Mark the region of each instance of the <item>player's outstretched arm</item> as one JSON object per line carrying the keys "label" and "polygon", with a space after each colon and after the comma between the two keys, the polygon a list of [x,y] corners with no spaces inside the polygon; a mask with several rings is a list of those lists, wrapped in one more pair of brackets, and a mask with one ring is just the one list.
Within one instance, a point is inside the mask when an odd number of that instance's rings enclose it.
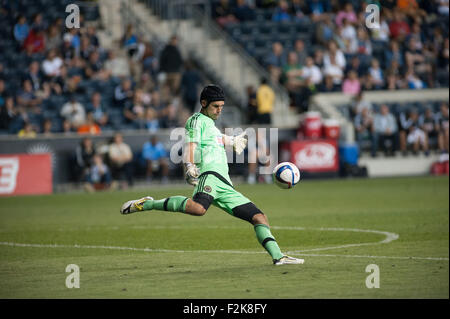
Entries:
{"label": "player's outstretched arm", "polygon": [[199,170],[197,166],[195,164],[195,160],[194,156],[195,152],[195,149],[197,145],[195,142],[191,142],[187,144],[187,147],[184,160],[185,173],[186,181],[190,184],[194,186],[198,185]]}

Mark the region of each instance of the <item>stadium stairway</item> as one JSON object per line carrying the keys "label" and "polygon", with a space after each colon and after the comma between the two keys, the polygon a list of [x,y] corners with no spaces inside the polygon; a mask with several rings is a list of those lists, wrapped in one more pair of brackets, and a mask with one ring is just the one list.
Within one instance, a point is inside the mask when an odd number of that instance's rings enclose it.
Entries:
{"label": "stadium stairway", "polygon": [[[250,56],[225,33],[218,28],[213,21],[206,16],[191,10],[194,14],[189,19],[169,20],[160,19],[152,10],[144,4],[136,0],[128,0],[122,3],[122,16],[131,23],[135,24],[138,29],[145,30],[144,34],[151,34],[157,38],[166,40],[175,33],[179,37],[180,47],[183,54],[192,58],[205,69],[209,71],[208,77],[222,85],[226,91],[243,109],[246,105],[246,86],[251,85],[258,88],[261,77],[268,77],[268,73]],[[272,120],[272,125],[281,128],[298,127],[299,117],[288,108],[289,100],[285,88],[275,87],[276,98]]]}

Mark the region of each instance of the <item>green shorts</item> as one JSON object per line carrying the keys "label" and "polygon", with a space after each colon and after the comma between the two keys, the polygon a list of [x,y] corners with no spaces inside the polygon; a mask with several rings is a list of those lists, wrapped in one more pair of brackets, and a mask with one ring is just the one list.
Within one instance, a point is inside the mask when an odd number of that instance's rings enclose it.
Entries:
{"label": "green shorts", "polygon": [[[231,215],[235,216],[236,210],[232,210],[239,206],[251,203],[251,201],[233,188],[230,184],[224,182],[227,180],[219,175],[209,174],[202,174],[199,179],[199,184],[194,188],[193,197],[194,201],[200,197],[204,200],[223,210]],[[203,203],[202,204],[207,209]]]}

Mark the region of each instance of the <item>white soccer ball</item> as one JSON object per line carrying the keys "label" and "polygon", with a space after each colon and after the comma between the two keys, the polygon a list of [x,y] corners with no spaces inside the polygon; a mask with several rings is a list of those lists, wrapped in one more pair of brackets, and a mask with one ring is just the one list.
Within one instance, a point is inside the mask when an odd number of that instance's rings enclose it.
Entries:
{"label": "white soccer ball", "polygon": [[289,189],[294,187],[300,180],[300,172],[297,166],[290,162],[282,162],[275,167],[272,174],[274,183],[278,186],[283,189]]}

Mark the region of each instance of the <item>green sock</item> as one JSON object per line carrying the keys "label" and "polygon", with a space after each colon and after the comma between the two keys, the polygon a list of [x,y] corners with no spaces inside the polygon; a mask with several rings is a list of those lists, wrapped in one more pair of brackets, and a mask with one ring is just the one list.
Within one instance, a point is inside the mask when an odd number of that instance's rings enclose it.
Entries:
{"label": "green sock", "polygon": [[144,210],[155,210],[175,212],[185,212],[186,203],[188,198],[184,196],[172,196],[170,197],[158,200],[147,200],[144,204],[143,206]]}
{"label": "green sock", "polygon": [[271,255],[272,259],[279,259],[284,256],[279,247],[275,239],[271,233],[269,226],[262,224],[258,224],[253,226],[256,234],[256,236],[259,242],[267,251],[270,255]]}

